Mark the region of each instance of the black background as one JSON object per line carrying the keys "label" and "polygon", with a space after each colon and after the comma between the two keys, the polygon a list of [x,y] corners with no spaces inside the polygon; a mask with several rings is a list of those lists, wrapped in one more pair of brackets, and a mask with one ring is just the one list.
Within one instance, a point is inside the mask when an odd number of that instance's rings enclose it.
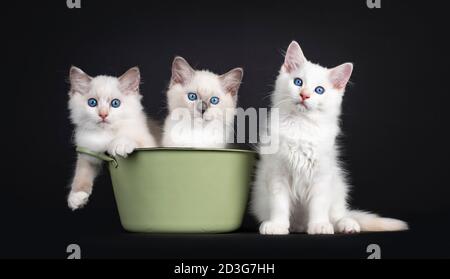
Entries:
{"label": "black background", "polygon": [[[14,97],[14,105],[6,104],[2,107],[5,137],[14,131],[12,142],[5,145],[2,190],[2,213],[0,257],[66,257],[65,247],[71,243],[81,244],[83,257],[212,258],[247,258],[366,257],[365,247],[371,243],[380,243],[384,257],[448,257],[449,207],[449,173],[447,159],[449,153],[448,118],[448,31],[445,24],[445,10],[440,1],[382,1],[382,9],[368,9],[365,0],[345,1],[278,1],[274,3],[230,1],[178,1],[82,1],[82,9],[67,9],[65,1],[21,3],[6,9],[6,17],[2,18],[6,45],[3,90],[3,101]],[[71,141],[72,127],[68,119],[68,68],[74,64],[93,76],[100,74],[119,75],[136,64],[141,68],[143,101],[148,114],[162,121],[166,113],[164,92],[170,77],[170,64],[175,55],[183,55],[193,66],[221,73],[239,65],[245,69],[243,84],[239,93],[240,107],[268,107],[272,85],[283,60],[282,53],[294,38],[300,43],[307,58],[324,66],[331,67],[346,62],[353,62],[355,67],[343,106],[343,159],[351,175],[353,206],[408,221],[411,225],[411,232],[364,234],[353,236],[320,236],[294,235],[282,237],[264,237],[256,234],[257,226],[251,216],[246,216],[242,229],[234,234],[208,235],[143,235],[126,233],[121,228],[107,170],[98,178],[88,207],[72,213],[67,207],[66,198],[76,156]]]}

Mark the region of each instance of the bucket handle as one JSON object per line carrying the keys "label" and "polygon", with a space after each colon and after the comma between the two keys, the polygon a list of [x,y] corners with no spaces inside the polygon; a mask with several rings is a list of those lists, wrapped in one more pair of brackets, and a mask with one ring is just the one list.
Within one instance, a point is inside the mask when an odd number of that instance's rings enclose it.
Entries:
{"label": "bucket handle", "polygon": [[77,146],[76,148],[76,152],[82,154],[88,155],[92,157],[96,158],[100,160],[105,161],[112,164],[114,168],[118,168],[118,164],[115,158],[109,156],[104,153],[100,153],[94,152],[86,148]]}

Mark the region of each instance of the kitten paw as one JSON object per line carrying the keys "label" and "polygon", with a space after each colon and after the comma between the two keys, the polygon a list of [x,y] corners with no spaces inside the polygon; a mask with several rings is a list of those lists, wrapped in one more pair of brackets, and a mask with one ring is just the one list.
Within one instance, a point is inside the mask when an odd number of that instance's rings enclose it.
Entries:
{"label": "kitten paw", "polygon": [[359,223],[355,220],[354,219],[345,217],[345,218],[340,219],[336,224],[336,228],[337,232],[341,233],[350,234],[355,233],[359,233],[361,230]]}
{"label": "kitten paw", "polygon": [[120,138],[118,139],[113,141],[108,149],[108,153],[113,156],[117,156],[118,155],[125,158],[137,148],[137,144],[136,142],[126,138]]}
{"label": "kitten paw", "polygon": [[285,235],[289,234],[289,225],[281,224],[282,223],[277,223],[270,221],[266,221],[261,224],[259,229],[260,233],[260,234],[269,235]]}
{"label": "kitten paw", "polygon": [[88,201],[89,196],[91,196],[88,193],[81,191],[77,192],[70,192],[68,199],[68,205],[70,209],[75,210],[83,207]]}
{"label": "kitten paw", "polygon": [[318,234],[334,234],[334,231],[333,226],[331,223],[327,222],[321,222],[317,223],[312,223],[308,224],[308,226],[307,233],[311,235]]}

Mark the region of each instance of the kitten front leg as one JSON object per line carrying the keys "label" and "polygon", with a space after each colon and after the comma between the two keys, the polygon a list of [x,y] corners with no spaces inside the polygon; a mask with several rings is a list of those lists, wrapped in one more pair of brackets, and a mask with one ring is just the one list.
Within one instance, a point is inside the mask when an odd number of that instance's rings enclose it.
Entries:
{"label": "kitten front leg", "polygon": [[259,229],[261,234],[276,235],[282,235],[289,234],[290,218],[290,213],[291,201],[290,197],[288,181],[284,178],[280,178],[278,179],[274,179],[270,181],[269,190],[269,199],[268,199],[270,210],[270,216],[269,220],[262,222]]}
{"label": "kitten front leg", "polygon": [[330,222],[329,213],[331,205],[330,190],[327,186],[329,185],[325,180],[312,186],[311,192],[311,196],[308,205],[308,219],[307,234],[334,234],[333,224]]}
{"label": "kitten front leg", "polygon": [[137,142],[126,137],[118,137],[110,143],[107,150],[110,155],[115,156],[119,155],[125,158],[131,153],[138,147],[138,143]]}
{"label": "kitten front leg", "polygon": [[[349,216],[349,211],[347,207],[346,198],[346,192],[334,193],[334,200],[330,212],[330,221],[334,224],[334,228],[336,233],[343,233],[345,234],[358,233],[362,230],[359,224],[353,217]],[[341,186],[338,188],[344,189],[348,187],[342,181],[341,184],[336,184],[336,186]]]}
{"label": "kitten front leg", "polygon": [[74,210],[81,208],[88,202],[89,197],[92,192],[93,182],[98,173],[100,169],[101,163],[98,159],[88,158],[85,155],[79,154],[77,160],[76,166],[75,173],[71,187],[71,191],[68,197],[68,207]]}

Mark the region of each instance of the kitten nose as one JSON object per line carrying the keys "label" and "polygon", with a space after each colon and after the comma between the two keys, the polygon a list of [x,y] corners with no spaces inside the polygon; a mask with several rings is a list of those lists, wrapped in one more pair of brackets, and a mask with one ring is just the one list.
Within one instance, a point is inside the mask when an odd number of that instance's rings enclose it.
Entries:
{"label": "kitten nose", "polygon": [[300,96],[302,100],[303,101],[310,98],[310,94],[306,93],[308,92],[302,91],[300,94]]}
{"label": "kitten nose", "polygon": [[207,109],[207,106],[205,102],[202,102],[202,107],[201,108],[202,116],[204,114]]}
{"label": "kitten nose", "polygon": [[99,115],[102,119],[103,121],[106,117],[107,119],[108,113],[103,111],[99,113]]}

